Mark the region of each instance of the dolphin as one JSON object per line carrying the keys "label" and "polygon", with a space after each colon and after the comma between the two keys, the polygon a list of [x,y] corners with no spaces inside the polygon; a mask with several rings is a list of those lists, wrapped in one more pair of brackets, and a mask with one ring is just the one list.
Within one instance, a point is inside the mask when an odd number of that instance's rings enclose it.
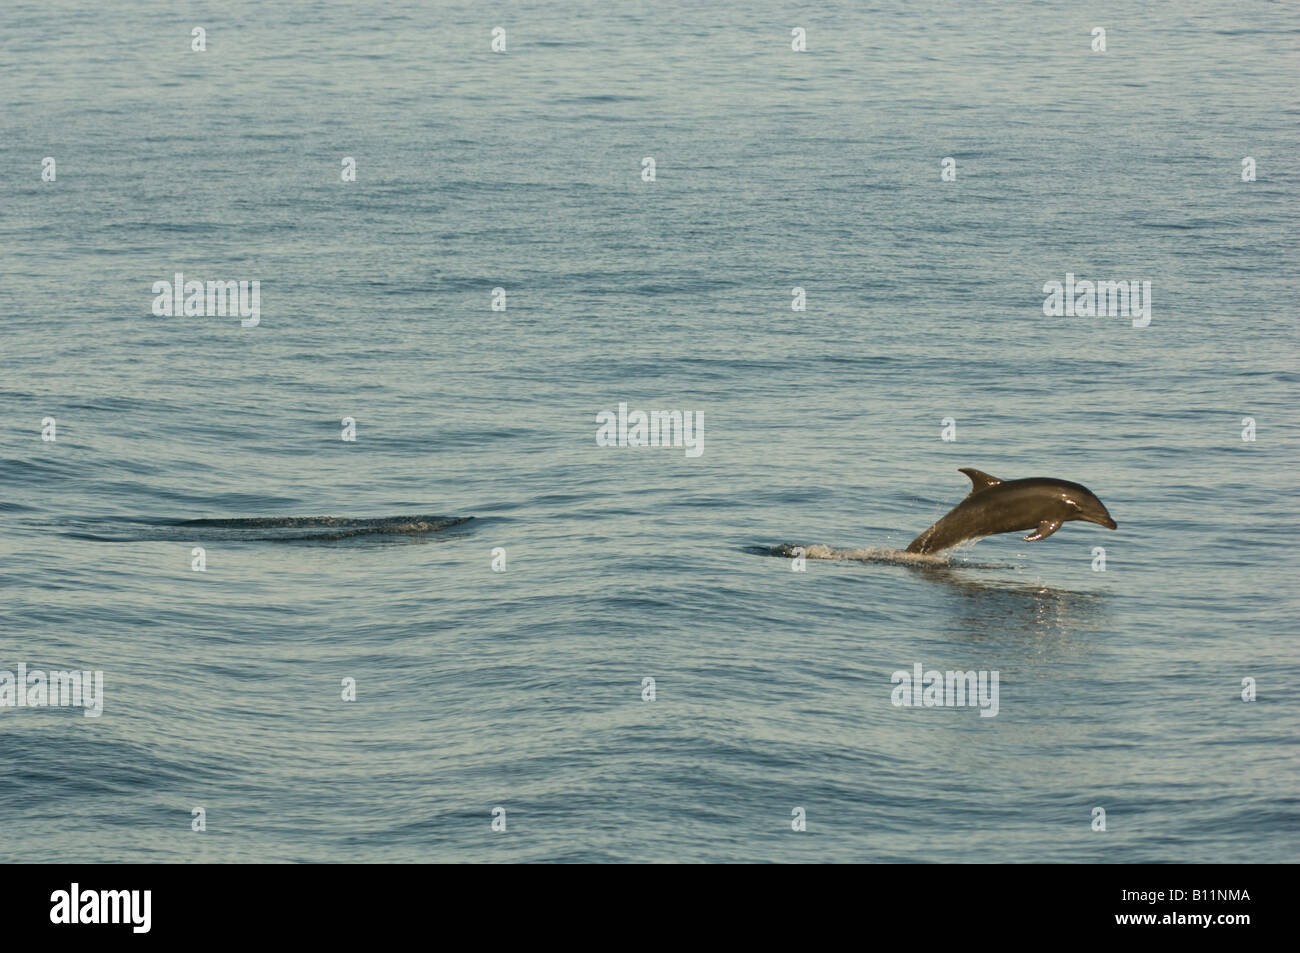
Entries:
{"label": "dolphin", "polygon": [[923,554],[941,551],[964,541],[989,535],[1031,529],[1035,531],[1023,539],[1030,541],[1043,539],[1055,533],[1066,520],[1082,520],[1097,523],[1113,530],[1118,526],[1101,502],[1091,491],[1077,483],[1049,478],[1030,478],[1005,481],[973,468],[958,468],[972,480],[973,486],[968,496],[952,510],[912,541],[905,551]]}
{"label": "dolphin", "polygon": [[468,524],[475,518],[418,514],[383,517],[329,517],[275,516],[232,518],[205,518],[195,519],[94,517],[69,521],[73,537],[107,542],[170,541],[200,539],[236,542],[331,542],[372,537],[412,537],[438,533]]}

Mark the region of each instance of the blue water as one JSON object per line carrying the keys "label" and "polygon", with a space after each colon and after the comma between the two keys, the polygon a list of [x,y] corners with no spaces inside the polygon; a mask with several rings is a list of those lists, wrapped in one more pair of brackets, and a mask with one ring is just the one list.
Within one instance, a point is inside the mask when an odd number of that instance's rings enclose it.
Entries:
{"label": "blue water", "polygon": [[[1289,3],[829,3],[807,8],[675,1],[661,4],[4,4],[0,13],[0,668],[103,670],[105,710],[0,707],[2,861],[837,861],[1280,862],[1300,848],[1300,670],[1296,658],[1296,333],[1299,8]],[[994,536],[917,567],[895,553],[968,492],[959,467],[1083,482],[1108,506],[1118,530],[1075,521],[1041,542]],[[1000,672],[1000,712],[893,706],[890,674],[923,667]],[[180,271],[197,280],[259,279],[262,320],[152,315],[152,285]],[[702,412],[705,449],[597,447],[596,415],[619,405]],[[1069,274],[1093,280],[1151,280],[1153,319],[1043,316],[1043,284]],[[801,573],[771,550],[785,544],[818,554]],[[808,52],[791,51],[791,28],[807,29]],[[1107,52],[1090,50],[1092,27],[1107,28]],[[190,50],[192,27],[207,29],[207,51]],[[507,51],[491,52],[492,27],[506,28]]]}

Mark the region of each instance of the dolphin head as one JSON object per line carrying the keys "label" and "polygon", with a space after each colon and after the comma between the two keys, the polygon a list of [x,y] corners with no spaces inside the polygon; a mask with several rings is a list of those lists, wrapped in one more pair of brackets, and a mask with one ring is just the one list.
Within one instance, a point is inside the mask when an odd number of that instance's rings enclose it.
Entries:
{"label": "dolphin head", "polygon": [[1102,502],[1090,491],[1078,484],[1066,484],[1062,499],[1074,514],[1069,518],[1096,523],[1113,530],[1117,528],[1117,524],[1113,519]]}

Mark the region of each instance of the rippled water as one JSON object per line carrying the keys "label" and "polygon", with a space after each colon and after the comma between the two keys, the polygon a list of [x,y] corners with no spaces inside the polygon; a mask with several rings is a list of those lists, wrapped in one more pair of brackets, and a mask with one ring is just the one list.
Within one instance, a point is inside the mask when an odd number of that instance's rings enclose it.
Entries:
{"label": "rippled water", "polygon": [[[750,5],[463,4],[105,5],[10,3],[1,8],[0,421],[0,668],[103,670],[105,709],[0,708],[4,861],[462,861],[466,860],[1285,861],[1300,847],[1295,562],[1298,8],[1281,2],[1224,6],[1200,1],[1165,5],[914,4]],[[896,553],[968,492],[962,465],[1008,478],[1048,475],[1084,483],[1109,507],[1119,530],[1074,521],[1040,543],[1000,535],[931,560]],[[891,673],[915,666],[1000,672],[999,713],[892,705]],[[226,317],[154,317],[152,286],[179,271],[199,280],[260,280],[261,325]],[[1043,316],[1043,284],[1066,277],[1152,281],[1153,319]],[[619,406],[702,412],[705,449],[597,447],[596,415]],[[207,29],[207,52],[190,51],[192,27]],[[1107,52],[1090,50],[1092,27],[1107,28]],[[807,29],[808,52],[791,51],[792,28]]]}

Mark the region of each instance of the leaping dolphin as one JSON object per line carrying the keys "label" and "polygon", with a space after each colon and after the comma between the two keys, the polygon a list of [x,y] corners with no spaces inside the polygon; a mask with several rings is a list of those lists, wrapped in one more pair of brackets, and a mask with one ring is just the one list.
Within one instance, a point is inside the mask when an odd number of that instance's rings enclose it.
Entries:
{"label": "leaping dolphin", "polygon": [[1033,529],[1026,541],[1040,540],[1052,535],[1067,520],[1085,520],[1116,530],[1117,525],[1101,502],[1091,491],[1077,483],[1049,478],[1032,478],[1004,481],[973,468],[958,468],[972,480],[972,490],[962,502],[916,538],[905,550],[910,553],[932,553],[946,549],[966,540],[1002,533]]}

